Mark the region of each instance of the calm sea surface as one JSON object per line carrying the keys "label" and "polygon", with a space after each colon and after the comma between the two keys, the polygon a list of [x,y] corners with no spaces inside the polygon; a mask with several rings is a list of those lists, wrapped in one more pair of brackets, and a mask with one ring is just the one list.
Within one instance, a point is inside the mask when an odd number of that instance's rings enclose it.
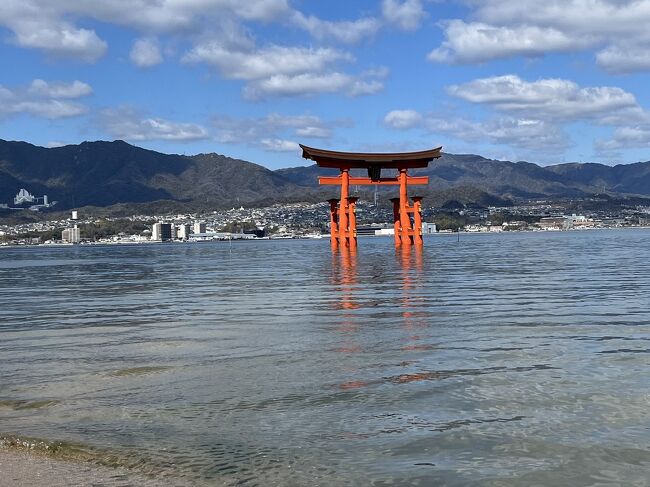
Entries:
{"label": "calm sea surface", "polygon": [[0,249],[0,432],[75,442],[138,461],[192,483],[263,485],[648,485],[650,477],[650,230],[620,231],[529,233],[428,238],[422,253],[395,251],[391,239],[361,239],[357,255],[331,253],[328,240],[46,248]]}

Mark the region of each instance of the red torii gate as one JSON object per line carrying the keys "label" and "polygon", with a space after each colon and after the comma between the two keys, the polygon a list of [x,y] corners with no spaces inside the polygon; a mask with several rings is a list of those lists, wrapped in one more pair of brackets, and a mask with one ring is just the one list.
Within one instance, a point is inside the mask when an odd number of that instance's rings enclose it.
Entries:
{"label": "red torii gate", "polygon": [[[330,215],[331,241],[333,248],[339,245],[355,249],[357,243],[355,206],[358,198],[349,196],[349,185],[369,185],[373,184],[386,185],[400,185],[399,198],[390,199],[393,203],[395,237],[395,245],[407,244],[422,245],[421,197],[413,197],[413,205],[409,205],[407,188],[407,184],[426,185],[429,181],[428,176],[408,176],[408,168],[426,168],[430,161],[441,156],[441,147],[425,151],[402,153],[355,153],[334,151],[312,148],[301,144],[303,158],[315,161],[319,167],[336,168],[340,170],[341,175],[333,177],[319,177],[319,185],[341,185],[341,199],[330,199]],[[349,171],[354,168],[368,169],[368,177],[352,177]],[[398,177],[381,177],[381,169],[398,169]],[[413,213],[413,223],[409,216]]]}

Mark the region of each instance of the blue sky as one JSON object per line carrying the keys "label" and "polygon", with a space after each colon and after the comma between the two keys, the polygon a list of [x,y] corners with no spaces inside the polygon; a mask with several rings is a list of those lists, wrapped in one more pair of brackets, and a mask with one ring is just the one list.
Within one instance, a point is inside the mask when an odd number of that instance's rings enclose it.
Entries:
{"label": "blue sky", "polygon": [[359,0],[355,1],[253,0],[2,0],[0,15],[0,138],[51,146],[101,139],[123,139],[140,146],[173,153],[215,152],[256,162],[271,168],[304,165],[297,143],[342,150],[383,151],[419,150],[439,146],[452,153],[475,153],[494,158],[548,163],[597,161],[609,164],[650,160],[650,96],[647,89],[650,64],[650,0],[517,0]]}

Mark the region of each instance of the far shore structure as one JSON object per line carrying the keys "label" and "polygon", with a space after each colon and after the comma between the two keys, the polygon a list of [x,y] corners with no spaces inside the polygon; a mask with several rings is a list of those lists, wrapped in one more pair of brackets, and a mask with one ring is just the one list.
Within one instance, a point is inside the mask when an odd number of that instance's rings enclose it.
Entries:
{"label": "far shore structure", "polygon": [[[418,152],[386,153],[364,153],[342,152],[312,148],[301,144],[303,158],[315,161],[319,167],[340,169],[340,176],[319,176],[319,185],[339,185],[341,189],[340,199],[330,199],[330,240],[333,248],[343,247],[356,248],[357,244],[356,219],[356,202],[358,198],[350,196],[349,185],[399,185],[399,197],[392,198],[394,221],[394,237],[396,247],[403,244],[423,246],[421,207],[421,197],[412,196],[413,204],[409,204],[408,191],[408,184],[417,185],[425,185],[429,183],[429,176],[408,176],[408,169],[417,168],[426,168],[432,160],[441,157],[442,147]],[[368,177],[355,177],[350,175],[350,169],[367,169]],[[395,177],[381,177],[381,169],[396,169],[399,174]]]}

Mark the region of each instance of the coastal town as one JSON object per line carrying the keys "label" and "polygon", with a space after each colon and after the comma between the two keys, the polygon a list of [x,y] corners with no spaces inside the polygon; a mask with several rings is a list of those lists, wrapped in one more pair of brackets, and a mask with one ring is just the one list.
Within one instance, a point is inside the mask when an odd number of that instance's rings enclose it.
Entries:
{"label": "coastal town", "polygon": [[[74,210],[58,218],[47,218],[47,213],[40,212],[42,219],[35,221],[0,224],[0,246],[29,245],[96,244],[166,242],[176,241],[197,242],[216,240],[302,238],[321,238],[329,235],[327,203],[296,203],[257,208],[243,207],[194,213],[150,215],[136,214],[129,216],[97,216],[83,210]],[[626,207],[579,203],[572,201],[558,202],[539,200],[506,207],[475,207],[451,203],[442,208],[424,207],[422,213],[424,235],[464,232],[469,233],[494,233],[518,231],[566,231],[596,229],[650,227],[650,205],[630,205]],[[393,235],[392,210],[386,205],[360,201],[356,209],[359,236],[388,236]],[[32,205],[21,211],[39,213]],[[30,200],[25,191],[21,189],[20,198]],[[0,217],[7,216],[7,209]],[[19,208],[14,208],[14,216]]]}

